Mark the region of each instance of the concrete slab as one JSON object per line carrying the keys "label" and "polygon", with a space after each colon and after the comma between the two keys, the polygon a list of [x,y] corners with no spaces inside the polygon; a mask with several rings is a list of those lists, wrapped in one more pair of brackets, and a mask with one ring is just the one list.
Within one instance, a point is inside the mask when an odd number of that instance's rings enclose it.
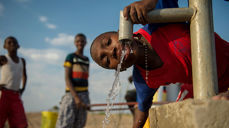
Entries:
{"label": "concrete slab", "polygon": [[229,128],[229,101],[219,100],[218,101],[212,100],[197,100],[189,99],[180,102],[172,103],[156,107],[150,109],[149,114],[150,124],[151,128]]}

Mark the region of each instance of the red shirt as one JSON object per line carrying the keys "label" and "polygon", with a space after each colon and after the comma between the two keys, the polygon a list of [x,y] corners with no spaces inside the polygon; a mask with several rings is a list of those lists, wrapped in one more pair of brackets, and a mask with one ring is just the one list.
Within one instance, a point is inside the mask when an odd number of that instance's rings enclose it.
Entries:
{"label": "red shirt", "polygon": [[[189,26],[184,24],[170,24],[159,28],[150,35],[146,30],[142,29],[139,30],[135,33],[139,33],[146,38],[153,48],[157,53],[160,57],[163,62],[163,66],[157,69],[149,71],[148,77],[148,81],[146,81],[145,76],[145,70],[139,66],[135,66],[139,69],[142,76],[150,88],[157,88],[162,85],[166,85],[170,83],[176,83],[176,82],[192,84],[192,80],[191,57],[191,50],[190,39]],[[219,91],[224,90],[228,88],[229,84],[229,43],[223,40],[215,33],[216,50],[217,64],[219,84]]]}

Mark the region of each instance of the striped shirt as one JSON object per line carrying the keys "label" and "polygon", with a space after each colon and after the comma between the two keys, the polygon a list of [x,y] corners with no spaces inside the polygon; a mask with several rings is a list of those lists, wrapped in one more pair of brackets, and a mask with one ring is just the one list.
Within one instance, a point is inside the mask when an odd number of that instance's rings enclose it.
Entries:
{"label": "striped shirt", "polygon": [[[76,91],[87,91],[88,89],[88,84],[89,68],[89,59],[84,57],[84,58],[75,54],[76,53],[72,53],[68,54],[66,58],[64,63],[64,67],[67,67],[72,69],[72,74],[71,79],[73,84],[73,88],[74,87]],[[66,91],[69,91],[69,89],[66,85]]]}

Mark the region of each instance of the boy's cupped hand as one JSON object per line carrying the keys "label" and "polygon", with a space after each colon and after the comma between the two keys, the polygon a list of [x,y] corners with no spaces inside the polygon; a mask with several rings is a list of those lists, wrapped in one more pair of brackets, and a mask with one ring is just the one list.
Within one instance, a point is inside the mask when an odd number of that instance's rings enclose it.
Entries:
{"label": "boy's cupped hand", "polygon": [[77,108],[82,108],[87,109],[87,105],[82,102],[79,98],[80,97],[74,97],[74,100]]}

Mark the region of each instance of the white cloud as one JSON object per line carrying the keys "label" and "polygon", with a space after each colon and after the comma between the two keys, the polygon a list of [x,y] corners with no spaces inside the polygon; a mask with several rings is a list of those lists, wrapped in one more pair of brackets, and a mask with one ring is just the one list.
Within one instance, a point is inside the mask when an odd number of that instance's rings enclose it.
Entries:
{"label": "white cloud", "polygon": [[4,7],[2,3],[0,3],[0,16],[2,16],[3,15]]}
{"label": "white cloud", "polygon": [[73,44],[74,40],[74,36],[73,35],[69,35],[64,33],[59,33],[57,37],[52,38],[52,39],[47,37],[46,36],[45,41],[53,45],[60,46],[64,45],[68,45]]}
{"label": "white cloud", "polygon": [[28,80],[26,90],[24,96],[23,94],[23,99],[26,111],[38,111],[47,110],[54,106],[55,105],[59,105],[60,100],[64,93],[65,84],[64,79],[64,72],[63,67],[59,64],[53,65],[49,65],[41,61],[39,62],[31,61],[28,63],[27,61],[27,72]]}
{"label": "white cloud", "polygon": [[41,22],[47,22],[47,17],[43,16],[40,16],[39,19]]}
{"label": "white cloud", "polygon": [[64,77],[64,69],[62,65],[63,65],[65,57],[67,53],[68,52],[58,49],[43,49],[23,48],[19,48],[19,53],[26,59],[26,63],[28,79],[26,90],[24,95],[23,96],[24,103],[26,111],[40,111],[50,109],[53,105],[58,105],[64,93],[65,84]]}
{"label": "white cloud", "polygon": [[53,61],[54,60],[55,61],[59,59],[59,58],[58,54],[54,53],[38,54],[40,53],[37,54],[36,52],[35,54],[31,54],[30,57],[35,60],[39,60],[43,59],[41,60],[45,59]]}
{"label": "white cloud", "polygon": [[46,26],[50,29],[56,29],[56,25],[48,23],[46,23]]}
{"label": "white cloud", "polygon": [[51,29],[55,29],[58,27],[56,25],[48,22],[48,18],[45,16],[39,16],[39,21],[43,23],[47,28]]}
{"label": "white cloud", "polygon": [[29,59],[33,62],[40,62],[50,64],[62,64],[64,60],[66,53],[64,51],[56,49],[47,49],[43,50],[33,49],[26,49],[22,48],[19,50],[22,55]]}

